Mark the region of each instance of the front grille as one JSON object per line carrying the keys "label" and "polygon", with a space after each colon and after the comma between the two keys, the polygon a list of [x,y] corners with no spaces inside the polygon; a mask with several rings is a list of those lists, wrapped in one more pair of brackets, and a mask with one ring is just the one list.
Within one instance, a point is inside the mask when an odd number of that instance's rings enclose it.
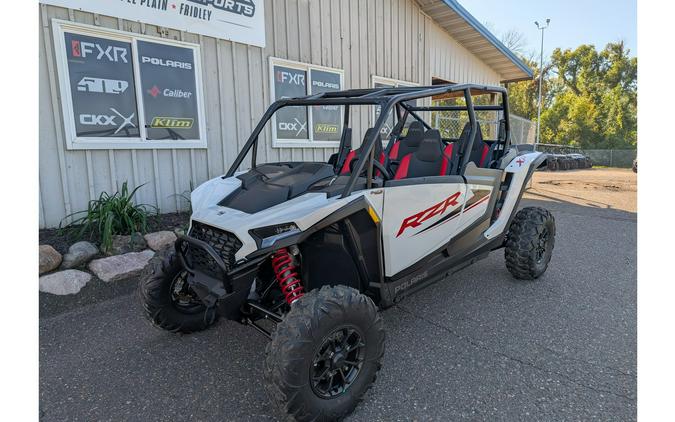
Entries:
{"label": "front grille", "polygon": [[[242,246],[241,241],[233,234],[228,232],[199,222],[193,221],[189,235],[194,238],[206,242],[220,255],[229,271],[235,263],[235,254]],[[190,245],[188,252],[188,258],[192,267],[205,272],[213,276],[219,276],[221,271],[216,263],[213,259],[204,249]]]}

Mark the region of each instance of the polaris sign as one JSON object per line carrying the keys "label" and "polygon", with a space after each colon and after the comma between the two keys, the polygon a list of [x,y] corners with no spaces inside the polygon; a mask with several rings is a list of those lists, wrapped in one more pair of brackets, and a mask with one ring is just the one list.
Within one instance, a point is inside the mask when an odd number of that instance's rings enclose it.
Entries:
{"label": "polaris sign", "polygon": [[39,0],[43,3],[96,13],[170,28],[234,41],[261,47],[265,47],[264,0],[195,0],[179,1],[157,0]]}

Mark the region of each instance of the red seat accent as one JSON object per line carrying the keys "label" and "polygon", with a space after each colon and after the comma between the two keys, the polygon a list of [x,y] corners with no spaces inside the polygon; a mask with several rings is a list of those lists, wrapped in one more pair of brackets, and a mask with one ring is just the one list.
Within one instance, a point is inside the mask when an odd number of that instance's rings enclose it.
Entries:
{"label": "red seat accent", "polygon": [[488,154],[490,148],[489,148],[487,144],[486,143],[483,147],[481,158],[478,167],[483,167]]}
{"label": "red seat accent", "polygon": [[340,173],[342,175],[347,174],[349,173],[350,165],[351,162],[354,158],[356,154],[355,150],[351,150],[347,156],[344,163]]}
{"label": "red seat accent", "polygon": [[407,176],[409,168],[410,160],[412,156],[412,153],[405,156],[404,156],[399,165],[393,179],[396,180],[403,179]]}
{"label": "red seat accent", "polygon": [[[342,168],[340,173],[341,175],[345,175],[350,173],[350,164],[352,160],[356,157],[356,152],[357,151],[354,150],[350,151],[345,160],[345,162]],[[383,151],[380,155],[379,162],[383,165],[385,165],[385,161],[386,157]],[[380,174],[379,170],[376,170],[376,176],[380,175]]]}
{"label": "red seat accent", "polygon": [[448,173],[448,166],[450,162],[450,157],[452,157],[453,145],[452,143],[447,145],[444,149],[443,154],[443,160],[441,168],[440,175],[447,175]]}
{"label": "red seat accent", "polygon": [[393,146],[391,150],[390,149],[389,157],[391,160],[395,160],[398,156],[400,141],[396,141]]}

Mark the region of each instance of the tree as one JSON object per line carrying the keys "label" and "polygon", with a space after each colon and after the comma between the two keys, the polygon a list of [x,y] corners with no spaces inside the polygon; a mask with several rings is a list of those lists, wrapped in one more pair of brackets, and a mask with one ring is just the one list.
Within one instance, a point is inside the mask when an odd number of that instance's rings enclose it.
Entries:
{"label": "tree", "polygon": [[552,103],[542,112],[542,142],[575,145],[584,148],[632,148],[636,146],[637,138],[637,58],[629,58],[629,51],[622,42],[608,44],[600,53],[591,45],[582,45],[575,49],[555,49],[550,60],[555,74],[554,83],[559,85],[559,92],[555,93]]}
{"label": "tree", "polygon": [[[600,52],[592,45],[582,45],[575,49],[555,49],[548,64],[544,63],[542,93],[541,142],[579,146],[583,148],[635,148],[637,140],[637,59],[629,57],[630,52],[622,42],[608,43]],[[509,102],[512,113],[536,121],[538,100],[539,67],[536,61],[521,56],[521,60],[534,71],[534,79],[508,84]]]}

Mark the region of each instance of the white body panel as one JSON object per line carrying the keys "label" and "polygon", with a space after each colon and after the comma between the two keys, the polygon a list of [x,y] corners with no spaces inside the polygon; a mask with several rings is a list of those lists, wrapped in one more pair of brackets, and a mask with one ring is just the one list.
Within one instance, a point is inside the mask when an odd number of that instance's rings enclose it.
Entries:
{"label": "white body panel", "polygon": [[[364,197],[381,220],[385,276],[392,276],[414,264],[445,244],[487,212],[491,197],[496,194],[489,185],[454,183],[436,183],[378,188],[356,192],[345,199],[337,195],[329,199],[325,193],[311,192],[255,213],[251,214],[218,205],[221,200],[241,186],[241,181],[235,177],[226,178],[218,177],[206,182],[193,191],[191,198],[193,210],[192,219],[230,232],[236,235],[243,245],[235,255],[237,261],[256,251],[258,246],[248,231],[252,229],[286,223],[295,223],[300,230],[304,231],[357,198]],[[526,181],[529,167],[541,154],[536,152],[516,157],[504,170],[513,174],[512,184],[499,217],[485,232],[485,237],[491,239],[503,232],[516,204],[521,188]]]}
{"label": "white body panel", "polygon": [[308,193],[253,214],[246,213],[242,211],[217,205],[221,200],[240,186],[242,181],[234,177],[224,179],[219,177],[202,184],[193,192],[191,198],[193,209],[192,219],[227,231],[236,235],[243,244],[234,257],[237,261],[244,258],[257,249],[257,244],[248,231],[252,229],[284,223],[295,223],[300,230],[305,230],[345,205],[361,196],[365,197],[377,214],[382,216],[382,200],[381,189],[374,189],[356,192],[343,200],[339,195],[328,199],[326,193]]}
{"label": "white body panel", "polygon": [[383,238],[385,275],[390,276],[410,266],[449,240],[454,232],[459,219],[451,217],[452,213],[461,209],[464,200],[466,185],[462,183],[436,183],[393,187],[385,188],[385,194],[383,220]]}
{"label": "white body panel", "polygon": [[511,184],[509,190],[506,195],[505,200],[498,218],[486,231],[484,235],[487,239],[491,239],[501,234],[506,230],[506,226],[515,207],[518,201],[520,193],[527,181],[529,169],[532,162],[538,159],[543,154],[540,152],[533,152],[527,154],[521,155],[514,158],[505,169],[505,172],[513,174]]}

